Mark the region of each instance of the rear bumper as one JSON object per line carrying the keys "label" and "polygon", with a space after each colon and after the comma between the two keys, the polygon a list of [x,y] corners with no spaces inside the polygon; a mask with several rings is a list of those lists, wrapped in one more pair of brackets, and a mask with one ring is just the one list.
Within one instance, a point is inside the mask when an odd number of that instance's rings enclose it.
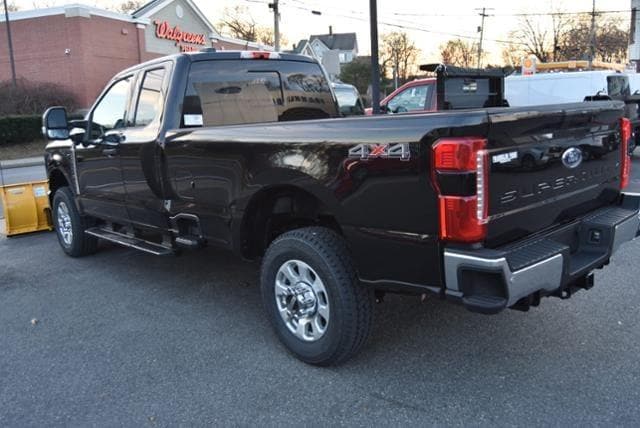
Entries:
{"label": "rear bumper", "polygon": [[542,235],[520,241],[495,250],[486,249],[466,250],[447,248],[444,253],[445,292],[448,297],[459,300],[470,310],[483,313],[496,313],[508,307],[526,308],[539,302],[540,297],[553,295],[565,298],[570,296],[576,289],[589,288],[593,285],[592,271],[607,264],[611,256],[624,243],[637,237],[640,224],[638,211],[639,197],[625,196],[623,205],[603,208],[587,215],[569,224],[558,227]]}

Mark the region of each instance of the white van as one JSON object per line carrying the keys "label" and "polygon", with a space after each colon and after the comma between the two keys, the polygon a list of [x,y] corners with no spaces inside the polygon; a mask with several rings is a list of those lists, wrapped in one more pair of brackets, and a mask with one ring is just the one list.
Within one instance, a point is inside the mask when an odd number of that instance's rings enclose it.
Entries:
{"label": "white van", "polygon": [[511,107],[582,102],[587,97],[599,95],[609,96],[613,98],[631,96],[628,75],[606,70],[603,71],[564,72],[554,73],[543,73],[532,75],[510,75],[505,80],[505,97]]}
{"label": "white van", "polygon": [[629,81],[630,91],[632,95],[640,95],[640,73],[627,73],[627,74]]}

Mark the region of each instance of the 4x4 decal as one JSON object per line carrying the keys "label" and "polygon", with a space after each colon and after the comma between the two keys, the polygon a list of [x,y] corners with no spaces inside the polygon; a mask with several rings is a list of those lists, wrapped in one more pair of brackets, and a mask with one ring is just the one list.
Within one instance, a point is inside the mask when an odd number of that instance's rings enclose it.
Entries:
{"label": "4x4 decal", "polygon": [[348,156],[350,158],[358,158],[364,160],[379,158],[395,159],[399,159],[403,161],[410,161],[410,148],[408,143],[393,143],[391,144],[360,144],[349,149]]}

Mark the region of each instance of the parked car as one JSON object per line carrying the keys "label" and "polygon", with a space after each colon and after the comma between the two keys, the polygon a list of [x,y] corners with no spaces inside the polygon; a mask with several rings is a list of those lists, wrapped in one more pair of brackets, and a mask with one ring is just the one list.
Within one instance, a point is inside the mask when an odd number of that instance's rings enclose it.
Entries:
{"label": "parked car", "polygon": [[[491,315],[507,308],[527,310],[547,295],[565,298],[594,285],[593,270],[604,267],[621,244],[637,236],[639,197],[622,193],[629,181],[631,162],[626,150],[632,132],[621,102],[605,101],[531,108],[482,108],[426,114],[340,118],[335,96],[320,64],[309,57],[277,53],[221,51],[178,54],[139,64],[114,76],[83,120],[68,122],[64,108],[52,107],[43,115],[43,129],[48,141],[45,155],[54,225],[62,251],[75,258],[97,252],[99,239],[161,256],[211,246],[226,248],[247,259],[261,259],[260,286],[264,307],[278,337],[293,354],[309,364],[339,364],[360,351],[372,327],[374,297],[389,292],[432,295],[464,305],[468,310]],[[456,77],[454,91],[437,99],[451,108],[501,96],[492,92],[487,98],[482,85],[469,77]],[[541,159],[531,167],[514,161],[521,154],[538,153]]]}
{"label": "parked car", "polygon": [[334,82],[332,86],[336,96],[340,113],[345,116],[351,116],[364,115],[365,111],[364,105],[357,89],[355,86],[349,84]]}
{"label": "parked car", "polygon": [[[432,111],[436,111],[436,103],[435,90],[436,78],[427,78],[425,79],[417,79],[406,83],[395,90],[380,102],[381,110],[385,113],[425,112]],[[372,115],[372,108],[367,108],[364,112],[368,115]]]}
{"label": "parked car", "polygon": [[[416,79],[403,85],[380,102],[382,113],[432,112],[446,110],[456,110],[474,108],[503,107],[507,105],[504,99],[504,72],[500,69],[489,70],[457,67],[443,64],[427,64],[420,67],[422,71],[435,73],[437,77],[433,78]],[[373,110],[367,109],[366,114],[371,115]]]}

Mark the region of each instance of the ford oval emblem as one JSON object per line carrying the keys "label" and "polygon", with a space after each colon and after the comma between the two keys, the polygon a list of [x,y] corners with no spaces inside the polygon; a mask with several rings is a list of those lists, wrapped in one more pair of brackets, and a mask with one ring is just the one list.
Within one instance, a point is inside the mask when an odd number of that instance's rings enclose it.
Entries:
{"label": "ford oval emblem", "polygon": [[579,148],[571,147],[564,151],[562,155],[562,162],[565,167],[572,169],[576,168],[582,163],[583,157],[582,152]]}

